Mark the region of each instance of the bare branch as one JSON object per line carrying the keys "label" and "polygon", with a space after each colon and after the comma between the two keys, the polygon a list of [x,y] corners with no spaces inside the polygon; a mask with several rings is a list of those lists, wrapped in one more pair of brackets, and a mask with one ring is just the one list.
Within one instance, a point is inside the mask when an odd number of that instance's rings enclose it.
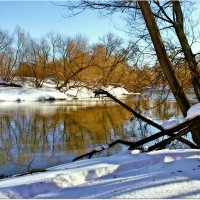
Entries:
{"label": "bare branch", "polygon": [[96,95],[103,94],[107,95],[109,97],[122,106],[132,113],[134,116],[151,125],[155,127],[160,130],[164,130],[163,127],[158,124],[147,118],[146,118],[140,114],[138,113],[127,105],[125,104],[121,101],[106,91],[102,89],[99,89],[101,90],[95,92]]}
{"label": "bare branch", "polygon": [[[168,144],[172,142],[172,141],[176,139],[188,145],[192,148],[197,149],[199,149],[199,147],[185,139],[185,138],[180,137],[186,134],[192,130],[200,127],[199,120],[200,122],[200,118],[199,116],[195,118],[182,123],[175,127],[168,130],[164,130],[155,134],[145,138],[136,142],[132,142],[120,140],[117,140],[109,144],[107,148],[102,147],[100,150],[94,150],[90,152],[73,159],[73,162],[88,156],[89,160],[95,153],[99,153],[117,144],[123,144],[129,146],[129,150],[133,150],[147,143],[166,135],[171,136],[161,142],[151,146],[147,149],[150,151],[163,148]],[[172,133],[177,133],[175,134]]]}

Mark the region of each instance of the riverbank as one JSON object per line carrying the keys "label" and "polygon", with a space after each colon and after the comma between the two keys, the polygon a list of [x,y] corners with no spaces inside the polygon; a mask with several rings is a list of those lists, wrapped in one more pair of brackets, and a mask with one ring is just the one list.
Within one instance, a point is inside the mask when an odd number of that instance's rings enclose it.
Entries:
{"label": "riverbank", "polygon": [[127,150],[114,156],[99,158],[95,158],[88,160],[83,160],[50,168],[49,168],[47,172],[31,174],[19,177],[13,177],[6,179],[2,179],[0,182],[0,198],[70,198],[154,198],[200,198],[200,192],[199,188],[200,180],[200,150],[191,150],[187,149],[183,150],[168,150],[164,150],[142,153],[137,150],[131,151]]}
{"label": "riverbank", "polygon": [[[0,101],[21,101],[19,102],[28,101],[39,101],[58,100],[62,100],[83,99],[93,99],[101,97],[101,96],[96,97],[95,92],[98,88],[90,86],[90,87],[85,85],[85,84],[79,82],[75,83],[71,80],[67,86],[63,88],[62,92],[56,89],[56,84],[48,79],[42,86],[41,88],[37,88],[33,87],[33,83],[29,81],[23,83],[19,81],[16,81],[16,85],[23,86],[21,87],[15,87],[5,86],[6,83],[2,82],[1,81],[0,92]],[[108,85],[107,87],[100,88],[107,91],[116,97],[121,98],[126,96],[131,94],[133,94],[129,92],[124,88],[122,86],[120,87]]]}

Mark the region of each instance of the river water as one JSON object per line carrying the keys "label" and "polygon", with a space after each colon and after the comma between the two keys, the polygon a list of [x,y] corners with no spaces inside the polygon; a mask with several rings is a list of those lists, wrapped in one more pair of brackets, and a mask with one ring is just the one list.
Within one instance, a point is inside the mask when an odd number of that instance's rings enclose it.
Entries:
{"label": "river water", "polygon": [[[156,132],[156,129],[148,126],[145,126],[137,120],[126,110],[111,100],[100,100],[78,100],[68,101],[16,103],[15,102],[5,103],[0,103],[0,174],[9,175],[24,172],[32,168],[45,168],[59,164],[70,162],[74,158],[87,152],[102,144],[107,144],[119,138],[128,141],[135,141]],[[156,122],[161,124],[163,120],[171,118],[169,117],[178,116],[181,120],[182,116],[176,103],[173,99],[169,99],[166,103],[162,104],[162,100],[148,100],[150,99],[141,100],[139,95],[126,97],[123,101],[133,108],[137,108],[146,116],[150,117]],[[128,148],[125,146],[117,145],[99,156],[108,156]],[[149,110],[150,106],[151,108],[160,103],[160,105],[154,108]]]}

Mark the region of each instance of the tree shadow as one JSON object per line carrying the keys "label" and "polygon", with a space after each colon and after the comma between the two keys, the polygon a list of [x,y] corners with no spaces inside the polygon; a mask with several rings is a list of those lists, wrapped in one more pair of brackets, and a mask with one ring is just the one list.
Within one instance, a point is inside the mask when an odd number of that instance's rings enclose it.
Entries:
{"label": "tree shadow", "polygon": [[[200,171],[200,161],[199,157],[195,157],[195,151],[189,152],[181,153],[183,152],[166,153],[162,152],[158,155],[153,156],[154,152],[150,153],[152,155],[143,160],[136,160],[136,162],[130,160],[130,162],[123,164],[112,173],[92,180],[88,180],[86,183],[68,188],[61,189],[58,191],[54,191],[48,194],[36,196],[35,198],[105,198],[178,198],[183,198],[190,197],[194,195],[200,197],[200,191],[189,183],[195,182],[198,186],[200,178],[199,169]],[[187,156],[194,156],[189,158],[183,158]],[[199,156],[200,152],[196,151]],[[109,164],[109,160],[105,163]],[[133,154],[132,159],[134,159]]]}

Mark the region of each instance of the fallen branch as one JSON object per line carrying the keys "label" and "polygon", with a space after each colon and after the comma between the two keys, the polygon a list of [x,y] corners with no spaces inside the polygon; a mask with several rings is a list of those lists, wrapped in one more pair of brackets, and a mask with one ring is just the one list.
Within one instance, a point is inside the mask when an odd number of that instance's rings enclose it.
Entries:
{"label": "fallen branch", "polygon": [[199,149],[199,147],[193,143],[186,139],[182,137],[176,139],[190,147],[192,149]]}
{"label": "fallen branch", "polygon": [[107,149],[108,148],[110,148],[115,145],[118,144],[123,144],[129,146],[133,143],[132,142],[120,140],[115,140],[114,142],[109,144],[108,146],[109,147],[105,148],[103,146],[101,150],[95,150],[94,148],[94,150],[90,152],[75,158],[72,162],[76,161],[82,158],[87,157],[90,159],[95,153],[98,153],[102,151]]}
{"label": "fallen branch", "polygon": [[14,177],[24,176],[24,175],[36,173],[49,171],[45,169],[33,169],[27,172],[22,173],[14,175]]}
{"label": "fallen branch", "polygon": [[[181,138],[181,137],[189,132],[193,129],[199,127],[200,127],[200,116],[198,116],[195,118],[182,123],[175,127],[170,129],[161,131],[155,134],[145,138],[136,142],[132,142],[120,140],[117,140],[109,144],[107,148],[102,147],[100,150],[94,150],[85,154],[75,158],[74,160],[73,158],[73,162],[85,157],[87,157],[90,159],[95,153],[99,153],[117,144],[123,144],[129,146],[129,150],[133,150],[147,143],[159,138],[163,136],[171,136],[167,139],[166,139],[159,143],[150,147],[149,149],[152,150],[158,149],[159,147],[162,148],[173,141],[173,140],[177,139],[189,146],[193,149],[200,149],[196,145],[184,138]],[[176,132],[179,132],[176,134],[172,134]]]}
{"label": "fallen branch", "polygon": [[[193,123],[199,123],[200,119],[199,115],[198,117],[195,118],[182,123],[173,128],[159,132],[155,134],[145,138],[132,144],[129,149],[130,150],[132,150],[139,146],[143,145],[144,144],[152,141],[166,135],[170,136],[170,135],[183,129],[186,127],[190,127],[190,129],[193,125]],[[191,142],[187,141],[187,145],[188,145],[192,148],[197,148],[195,147],[199,148],[197,146],[192,143],[192,145],[191,146]],[[184,138],[183,140],[181,137],[181,142],[184,142],[185,144],[186,139]]]}
{"label": "fallen branch", "polygon": [[18,177],[26,175],[36,173],[49,171],[45,169],[33,169],[27,172],[21,173],[14,175],[8,175],[0,174],[0,179],[3,179],[13,177]]}
{"label": "fallen branch", "polygon": [[[101,89],[95,92],[95,96],[100,94],[104,94],[111,98],[112,99],[126,109],[130,112],[136,117],[140,119],[148,124],[149,124],[155,127],[163,132],[164,131],[164,133],[168,131],[163,129],[163,127],[149,119],[145,117],[138,113],[130,107],[112,95],[108,92],[102,89]],[[179,131],[181,128],[182,127],[186,126],[187,122],[189,125],[190,121],[183,123],[170,130],[168,134],[172,133],[176,131]],[[195,145],[187,140],[181,137],[177,139],[183,143],[184,143],[192,148],[196,148],[196,145]],[[150,140],[157,136],[156,134],[151,137],[153,138],[149,138]],[[160,138],[162,136],[161,134]],[[158,135],[160,134],[159,132]],[[155,139],[157,139],[156,137]],[[147,140],[148,142],[148,139]]]}
{"label": "fallen branch", "polygon": [[0,179],[8,178],[10,176],[8,176],[4,174],[0,174]]}
{"label": "fallen branch", "polygon": [[99,95],[100,94],[104,94],[111,98],[112,99],[123,107],[125,108],[129,111],[136,117],[140,119],[148,124],[149,124],[160,130],[164,130],[162,126],[156,123],[150,119],[146,118],[137,112],[127,105],[125,104],[121,101],[112,95],[108,92],[102,89],[101,89],[97,91],[95,91],[95,96]]}
{"label": "fallen branch", "polygon": [[2,174],[0,175],[0,179],[11,177],[15,177],[22,176],[29,174],[31,174],[35,173],[48,171],[49,170],[39,168],[35,168],[35,169],[31,167],[32,164],[34,160],[34,158],[33,158],[28,165],[16,163],[12,161],[9,161],[16,165],[27,166],[27,170],[28,171],[17,174],[13,175],[6,175]]}
{"label": "fallen branch", "polygon": [[[174,134],[170,137],[152,146],[147,149],[150,151],[155,150],[162,149],[166,147],[166,145],[170,144],[173,140],[177,139],[191,131],[193,129],[200,127],[200,124],[194,124],[194,125],[186,127],[186,128],[181,130],[181,131],[176,134]],[[196,149],[198,149],[198,148],[195,144]],[[194,145],[193,142],[192,144]]]}

